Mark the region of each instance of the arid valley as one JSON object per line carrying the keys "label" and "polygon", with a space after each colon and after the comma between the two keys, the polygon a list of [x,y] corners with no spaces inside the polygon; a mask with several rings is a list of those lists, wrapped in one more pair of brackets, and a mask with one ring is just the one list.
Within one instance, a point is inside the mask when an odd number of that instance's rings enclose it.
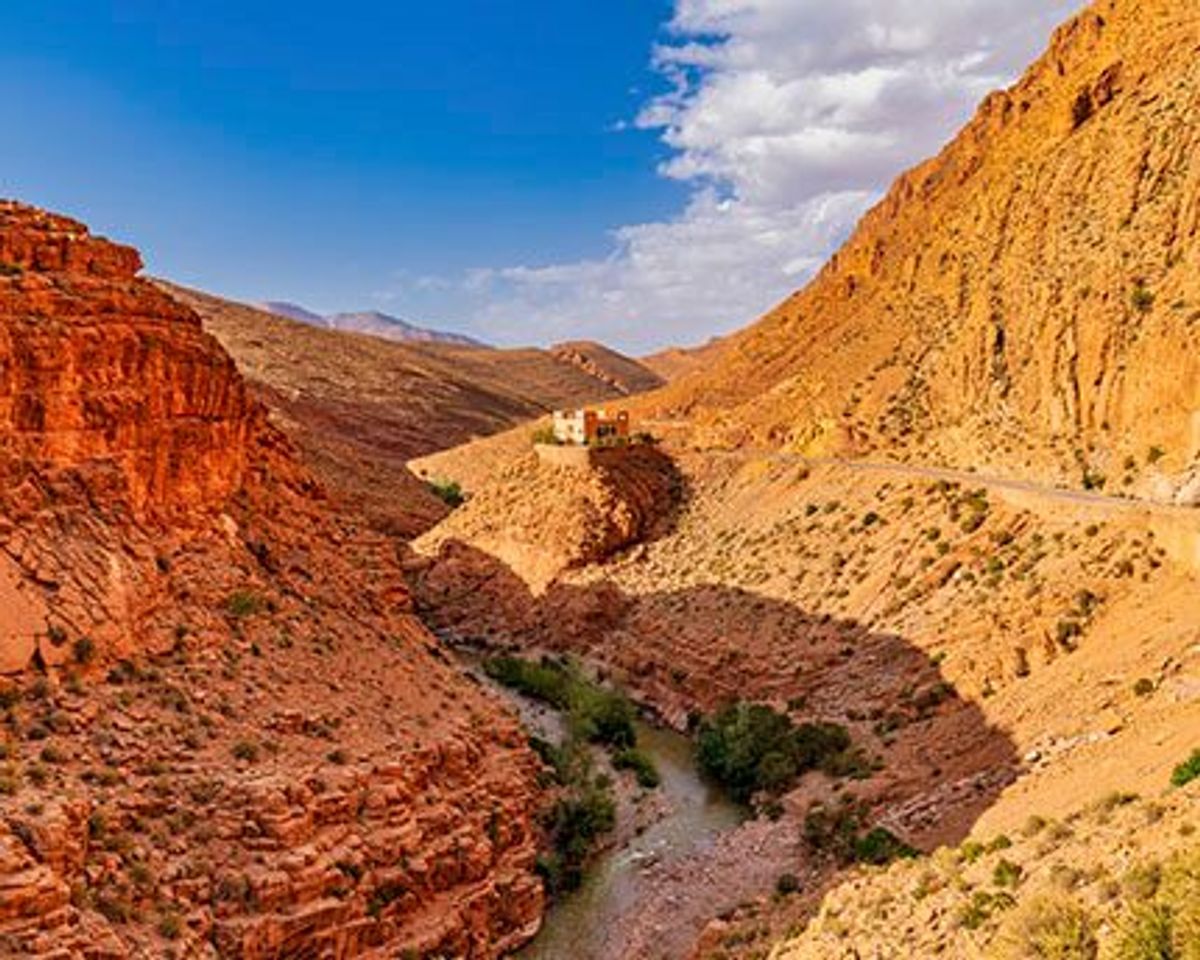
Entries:
{"label": "arid valley", "polygon": [[1191,0],[1099,0],[1075,9],[1016,81],[990,94],[940,152],[901,174],[806,281],[764,315],[702,345],[628,351],[576,333],[516,348],[370,313],[318,314],[275,301],[243,302],[142,265],[151,254],[21,198],[0,204],[0,956],[70,960],[352,960],[900,960],[1197,960],[1200,944],[1200,7]]}

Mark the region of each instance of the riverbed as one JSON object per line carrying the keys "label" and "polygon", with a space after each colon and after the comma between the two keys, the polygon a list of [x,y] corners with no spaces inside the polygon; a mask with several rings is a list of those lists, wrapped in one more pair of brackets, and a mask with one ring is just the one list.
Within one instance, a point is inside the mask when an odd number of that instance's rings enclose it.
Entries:
{"label": "riverbed", "polygon": [[647,829],[624,844],[601,854],[588,870],[582,887],[551,907],[538,938],[516,955],[523,960],[614,960],[622,955],[622,921],[637,912],[652,872],[662,864],[703,854],[712,848],[721,835],[738,827],[745,818],[745,812],[700,778],[695,766],[692,741],[677,733],[640,722],[637,729],[639,748],[652,758],[661,776],[660,790],[664,814]]}

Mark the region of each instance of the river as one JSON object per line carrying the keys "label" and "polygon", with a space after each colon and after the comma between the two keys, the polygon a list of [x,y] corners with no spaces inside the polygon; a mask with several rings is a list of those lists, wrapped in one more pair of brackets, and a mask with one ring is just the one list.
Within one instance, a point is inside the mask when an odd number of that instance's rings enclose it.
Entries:
{"label": "river", "polygon": [[581,888],[554,905],[548,912],[541,932],[532,943],[515,955],[522,960],[619,960],[622,920],[636,912],[646,883],[645,871],[647,866],[709,851],[719,835],[740,825],[747,814],[700,778],[694,762],[692,741],[677,733],[642,723],[637,728],[639,748],[652,758],[661,776],[661,790],[668,813],[626,844],[605,852],[590,866]]}

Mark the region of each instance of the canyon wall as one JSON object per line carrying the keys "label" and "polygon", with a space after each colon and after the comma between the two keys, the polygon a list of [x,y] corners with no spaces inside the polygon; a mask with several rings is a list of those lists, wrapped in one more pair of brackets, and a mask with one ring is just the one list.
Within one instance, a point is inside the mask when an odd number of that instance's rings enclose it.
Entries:
{"label": "canyon wall", "polygon": [[539,766],[510,712],[453,666],[415,616],[393,543],[320,487],[247,390],[233,363],[194,312],[139,276],[137,252],[90,236],[82,224],[8,201],[0,206],[0,694],[0,954],[103,958],[146,956],[230,957],[499,956],[536,932],[544,904],[536,872]]}
{"label": "canyon wall", "polygon": [[971,122],[941,154],[902,176],[811,284],[723,346],[714,362],[653,397],[646,406],[663,416],[696,415],[722,443],[786,445],[805,452],[862,455],[873,451],[1095,486],[1166,498],[1193,495],[1188,474],[1200,449],[1200,172],[1194,160],[1200,149],[1200,11],[1184,0],[1101,0],[1057,31],[1048,51],[1013,88],[988,96]]}

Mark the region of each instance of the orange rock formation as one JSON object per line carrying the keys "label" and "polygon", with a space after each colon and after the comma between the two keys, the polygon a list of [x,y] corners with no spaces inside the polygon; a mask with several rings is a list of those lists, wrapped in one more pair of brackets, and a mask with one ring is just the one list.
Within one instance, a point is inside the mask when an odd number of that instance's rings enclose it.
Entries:
{"label": "orange rock formation", "polygon": [[0,665],[5,720],[0,788],[0,955],[104,958],[159,956],[223,957],[457,955],[496,957],[529,937],[540,923],[543,890],[534,873],[537,766],[512,716],[455,670],[413,614],[393,545],[325,496],[246,389],[232,362],[191,311],[140,278],[137,252],[90,236],[82,224],[6,202],[0,206]]}
{"label": "orange rock formation", "polygon": [[[1184,0],[1101,0],[1057,31],[1049,50],[1012,89],[990,95],[965,129],[941,154],[903,175],[812,283],[724,345],[716,362],[656,395],[650,404],[665,414],[695,413],[726,441],[783,445],[813,453],[885,452],[960,466],[983,465],[1072,484],[1108,482],[1162,497],[1184,495],[1200,442],[1200,179],[1194,159],[1200,150],[1200,9]],[[1161,450],[1161,463],[1146,465],[1149,449]]]}

